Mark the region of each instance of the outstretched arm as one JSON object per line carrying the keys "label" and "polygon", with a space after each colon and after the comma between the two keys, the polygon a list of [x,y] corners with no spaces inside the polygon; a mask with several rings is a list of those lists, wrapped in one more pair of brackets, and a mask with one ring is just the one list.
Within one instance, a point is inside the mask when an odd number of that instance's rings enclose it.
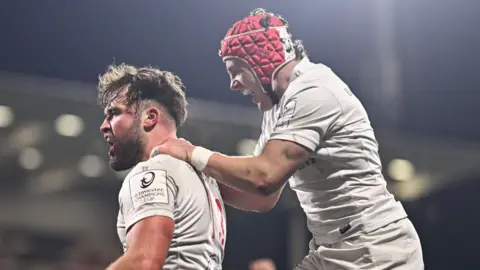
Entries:
{"label": "outstretched arm", "polygon": [[216,153],[212,154],[209,158],[205,172],[225,185],[249,193],[262,196],[270,196],[280,191],[287,181],[295,172],[298,168],[306,162],[309,156],[309,150],[302,146],[292,141],[280,140],[270,140],[266,145],[262,153],[256,157],[234,157]]}
{"label": "outstretched arm", "polygon": [[277,121],[276,126],[270,135],[270,139],[263,148],[263,152],[254,157],[239,157],[229,156],[218,153],[213,153],[200,147],[197,148],[186,141],[181,139],[172,139],[158,146],[159,152],[170,155],[190,163],[198,169],[203,171],[225,185],[245,192],[265,197],[269,196],[280,190],[291,176],[308,160],[310,153],[315,151],[319,146],[322,139],[342,113],[342,110],[337,99],[330,88],[340,91],[344,91],[343,84],[336,84],[323,88],[307,86],[285,102],[283,112]]}
{"label": "outstretched arm", "polygon": [[[342,114],[342,109],[339,105],[338,98],[332,93],[342,91],[346,85],[335,81],[321,88],[308,85],[286,101],[275,127],[261,153],[255,157],[233,157],[215,153],[209,157],[205,170],[224,184],[249,193],[265,196],[271,195],[278,191],[295,172],[308,160],[310,153],[316,151],[325,136]],[[194,153],[202,153],[196,149],[190,157],[193,165],[197,160],[200,165],[206,164]]]}

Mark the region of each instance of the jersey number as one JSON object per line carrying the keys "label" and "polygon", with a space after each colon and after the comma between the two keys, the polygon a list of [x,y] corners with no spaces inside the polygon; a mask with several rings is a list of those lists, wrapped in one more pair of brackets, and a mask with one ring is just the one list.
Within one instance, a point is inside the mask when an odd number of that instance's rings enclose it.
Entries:
{"label": "jersey number", "polygon": [[226,224],[223,206],[218,188],[216,184],[215,180],[207,178],[207,179],[204,183],[207,192],[207,196],[209,201],[210,210],[212,223],[212,238],[220,243],[223,249],[225,244],[226,232]]}
{"label": "jersey number", "polygon": [[225,229],[226,226],[224,216],[224,210],[221,203],[220,199],[214,196],[213,192],[211,192],[209,187],[207,187],[207,191],[208,197],[210,201],[210,209],[212,220],[212,238],[220,242],[220,243],[224,248],[226,234]]}
{"label": "jersey number", "polygon": [[[224,246],[225,242],[225,223],[223,209],[221,201],[217,198],[215,198],[215,206],[212,208],[216,208],[217,209],[212,209],[212,212],[215,213],[214,221],[216,224],[219,220],[220,226],[218,226],[214,225],[213,230],[213,237],[215,238],[221,243],[222,247]],[[216,231],[216,227],[218,231],[217,233]]]}

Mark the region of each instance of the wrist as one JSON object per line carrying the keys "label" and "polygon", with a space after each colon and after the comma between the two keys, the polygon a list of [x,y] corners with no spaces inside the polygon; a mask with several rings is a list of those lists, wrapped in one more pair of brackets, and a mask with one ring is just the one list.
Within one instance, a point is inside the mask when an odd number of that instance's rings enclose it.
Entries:
{"label": "wrist", "polygon": [[213,152],[205,148],[198,146],[193,149],[191,157],[191,165],[193,165],[197,170],[202,171],[207,167],[208,161],[213,153]]}

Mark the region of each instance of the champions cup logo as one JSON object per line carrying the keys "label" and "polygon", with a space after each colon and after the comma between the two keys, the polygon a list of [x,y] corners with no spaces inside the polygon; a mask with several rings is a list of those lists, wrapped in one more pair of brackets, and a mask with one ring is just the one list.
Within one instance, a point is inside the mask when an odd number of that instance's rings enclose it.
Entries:
{"label": "champions cup logo", "polygon": [[141,188],[144,189],[151,185],[153,183],[155,176],[156,175],[152,172],[149,172],[145,174],[141,180]]}

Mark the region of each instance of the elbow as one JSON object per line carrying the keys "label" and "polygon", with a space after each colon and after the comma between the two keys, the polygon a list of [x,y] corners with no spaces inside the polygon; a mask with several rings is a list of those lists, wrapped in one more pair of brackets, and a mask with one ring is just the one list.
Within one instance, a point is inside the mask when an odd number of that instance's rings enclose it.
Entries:
{"label": "elbow", "polygon": [[258,186],[257,186],[256,190],[259,195],[266,197],[273,195],[278,189],[274,186],[269,184],[265,185],[266,184]]}
{"label": "elbow", "polygon": [[261,182],[256,186],[257,196],[259,199],[256,204],[255,211],[260,213],[269,211],[273,209],[278,201],[279,197],[284,185],[284,181],[280,179],[269,179]]}
{"label": "elbow", "polygon": [[257,212],[262,213],[267,212],[273,209],[278,201],[281,192],[282,186],[276,185],[268,185],[266,186],[259,187],[258,192],[258,193],[262,195],[257,195],[259,199],[256,202],[254,211]]}
{"label": "elbow", "polygon": [[148,255],[146,254],[136,254],[135,258],[132,261],[138,268],[135,269],[144,270],[157,270],[162,268],[163,267],[164,259],[161,258],[161,256],[157,256],[153,254]]}
{"label": "elbow", "polygon": [[253,211],[260,213],[264,213],[269,211],[273,209],[275,205],[275,203],[267,203],[257,206],[255,210]]}
{"label": "elbow", "polygon": [[267,197],[272,195],[276,193],[283,185],[281,179],[275,178],[264,178],[255,186],[256,190],[259,195]]}
{"label": "elbow", "polygon": [[259,162],[251,178],[253,181],[255,193],[260,196],[268,197],[276,193],[283,186],[285,177],[274,167],[267,163]]}
{"label": "elbow", "polygon": [[139,262],[139,269],[144,270],[157,270],[162,268],[163,267],[163,263],[161,263],[157,260],[145,258]]}

